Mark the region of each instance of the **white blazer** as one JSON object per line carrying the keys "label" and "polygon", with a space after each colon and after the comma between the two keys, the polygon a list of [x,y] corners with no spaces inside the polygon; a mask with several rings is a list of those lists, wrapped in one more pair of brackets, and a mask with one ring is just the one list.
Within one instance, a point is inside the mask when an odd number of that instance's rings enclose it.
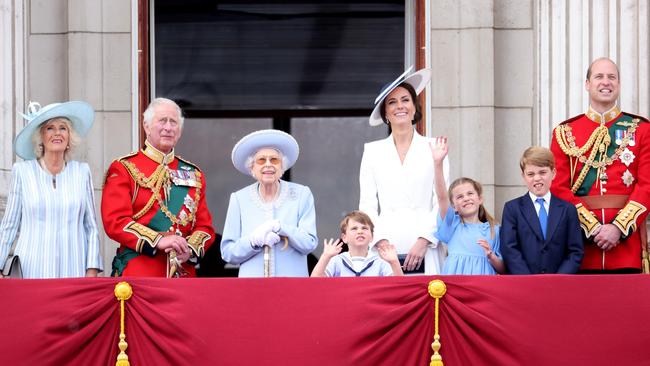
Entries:
{"label": "white blazer", "polygon": [[[437,226],[438,205],[434,189],[434,176],[433,161],[428,143],[431,139],[421,136],[414,130],[413,139],[402,165],[392,135],[387,138],[365,144],[360,169],[360,196],[359,209],[369,215],[375,225],[373,245],[384,238],[396,246],[398,254],[407,254],[419,236],[431,242],[425,256],[425,275],[440,274],[444,260],[444,250],[438,246],[438,241],[434,236]],[[449,184],[449,164],[446,158],[443,164],[447,187]]]}

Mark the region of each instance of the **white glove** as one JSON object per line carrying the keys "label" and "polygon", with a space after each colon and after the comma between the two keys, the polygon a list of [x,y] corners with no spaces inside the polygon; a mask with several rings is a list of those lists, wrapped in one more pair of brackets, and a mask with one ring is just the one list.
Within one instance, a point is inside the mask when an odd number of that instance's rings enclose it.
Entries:
{"label": "white glove", "polygon": [[280,231],[280,221],[277,219],[273,219],[275,220],[270,220],[265,223],[266,224],[268,224],[270,228],[270,231],[277,233]]}
{"label": "white glove", "polygon": [[[268,220],[259,226],[251,233],[250,238],[250,242],[252,246],[256,248],[260,248],[265,244],[269,245],[267,242],[271,241],[275,238],[272,237],[267,240],[267,234],[273,233],[274,235],[276,231],[279,231],[280,225],[279,220]],[[278,235],[278,239],[274,242],[270,244],[271,245],[275,244],[279,239]]]}
{"label": "white glove", "polygon": [[264,245],[271,247],[277,243],[281,240],[280,236],[274,232],[270,232],[266,234],[264,241]]}
{"label": "white glove", "polygon": [[264,245],[265,237],[268,232],[268,231],[264,224],[255,229],[250,235],[250,241],[251,245],[255,248],[260,248]]}

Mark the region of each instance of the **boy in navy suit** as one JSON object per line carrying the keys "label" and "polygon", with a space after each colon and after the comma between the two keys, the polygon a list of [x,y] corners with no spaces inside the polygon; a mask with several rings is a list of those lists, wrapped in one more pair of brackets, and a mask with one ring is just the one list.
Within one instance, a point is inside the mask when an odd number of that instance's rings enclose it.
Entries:
{"label": "boy in navy suit", "polygon": [[580,266],[584,251],[579,222],[575,206],[551,194],[550,187],[556,173],[554,157],[549,149],[534,146],[527,149],[519,161],[523,179],[528,189],[525,195],[507,202],[504,207],[500,234],[502,254],[508,273],[513,274],[576,273]]}

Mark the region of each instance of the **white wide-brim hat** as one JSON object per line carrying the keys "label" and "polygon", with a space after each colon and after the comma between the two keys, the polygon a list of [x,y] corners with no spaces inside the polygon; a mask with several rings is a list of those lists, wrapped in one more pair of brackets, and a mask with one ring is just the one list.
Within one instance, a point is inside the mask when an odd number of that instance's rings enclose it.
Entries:
{"label": "white wide-brim hat", "polygon": [[14,148],[17,155],[26,160],[35,159],[34,149],[31,138],[35,131],[44,123],[52,118],[63,117],[70,121],[74,130],[82,137],[86,135],[90,129],[94,121],[94,111],[90,104],[80,101],[72,101],[61,103],[54,103],[41,108],[39,103],[31,102],[27,109],[27,114],[19,113],[28,123],[20,132],[15,139]]}
{"label": "white wide-brim hat", "polygon": [[422,69],[414,73],[410,74],[414,66],[411,66],[393,82],[384,86],[375,100],[375,106],[369,118],[369,124],[372,126],[378,126],[384,123],[382,119],[380,110],[384,100],[388,94],[389,94],[399,85],[403,83],[409,83],[415,90],[417,96],[425,88],[430,79],[431,75],[430,69]]}
{"label": "white wide-brim hat", "polygon": [[283,166],[283,170],[287,170],[295,164],[299,155],[299,146],[296,140],[290,135],[282,131],[273,129],[266,129],[253,132],[245,136],[237,142],[233,148],[231,156],[234,167],[239,171],[250,176],[250,169],[246,165],[247,158],[251,156],[261,149],[266,148],[272,148],[280,151],[286,159],[288,166]]}

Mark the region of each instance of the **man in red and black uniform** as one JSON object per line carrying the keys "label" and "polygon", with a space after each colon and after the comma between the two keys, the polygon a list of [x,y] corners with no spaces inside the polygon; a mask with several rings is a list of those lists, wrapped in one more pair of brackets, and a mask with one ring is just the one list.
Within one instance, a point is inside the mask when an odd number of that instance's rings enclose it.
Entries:
{"label": "man in red and black uniform", "polygon": [[617,105],[619,90],[619,73],[617,65],[606,57],[594,61],[588,69],[585,87],[589,93],[590,105],[587,112],[563,122],[554,129],[551,146],[557,164],[557,174],[551,189],[552,193],[576,206],[585,238],[585,253],[581,268],[581,273],[639,273],[642,269],[642,261],[647,270],[647,247],[645,221],[650,203],[650,124],[645,118],[622,112]]}
{"label": "man in red and black uniform", "polygon": [[101,210],[104,228],[108,236],[119,243],[120,247],[113,262],[113,276],[141,276],[170,277],[184,275],[195,276],[194,266],[214,240],[215,234],[205,198],[205,179],[199,168],[175,155],[174,148],[181,135],[183,122],[181,111],[177,104],[169,99],[157,98],[151,102],[144,114],[143,125],[146,135],[145,147],[140,151],[116,160],[111,164],[107,172],[103,189]]}

